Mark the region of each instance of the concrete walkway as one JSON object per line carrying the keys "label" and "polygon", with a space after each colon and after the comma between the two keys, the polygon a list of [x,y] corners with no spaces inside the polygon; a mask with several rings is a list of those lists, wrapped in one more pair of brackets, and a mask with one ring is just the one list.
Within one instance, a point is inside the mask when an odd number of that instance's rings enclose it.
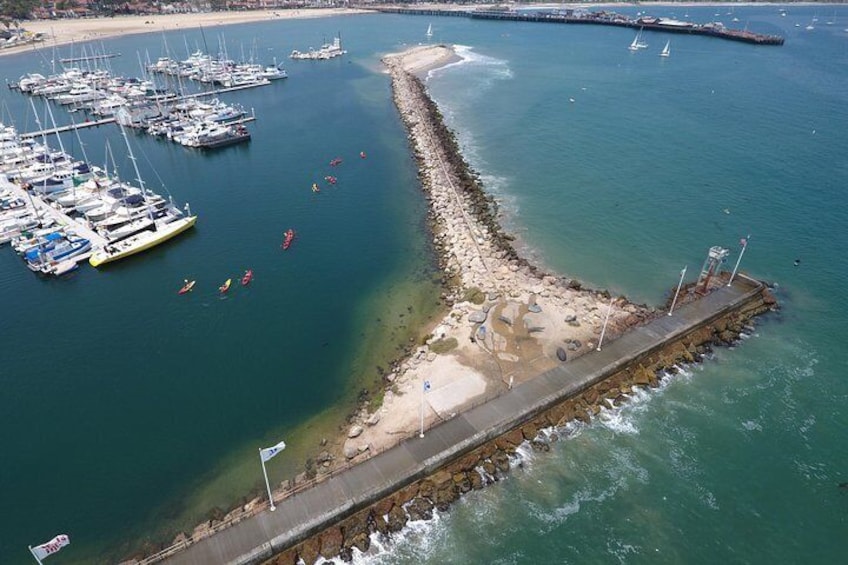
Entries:
{"label": "concrete walkway", "polygon": [[724,287],[697,301],[679,308],[672,317],[662,316],[644,327],[632,329],[618,339],[604,344],[602,351],[589,353],[538,376],[490,401],[431,428],[423,439],[416,437],[371,458],[309,489],[280,501],[275,512],[265,511],[200,541],[165,560],[172,564],[239,564],[260,562],[334,523],[413,482],[426,476],[466,452],[503,434],[537,414],[615,372],[636,358],[679,337],[752,299],[763,287],[748,278],[738,277],[732,287]]}
{"label": "concrete walkway", "polygon": [[64,213],[60,210],[52,207],[38,196],[30,195],[23,189],[19,186],[13,183],[9,182],[5,175],[0,175],[0,189],[8,189],[16,197],[21,198],[28,203],[28,207],[34,207],[34,211],[39,217],[44,218],[49,217],[54,219],[57,225],[72,229],[76,234],[89,240],[93,247],[100,247],[107,243],[106,239],[91,229],[86,225],[77,221]]}

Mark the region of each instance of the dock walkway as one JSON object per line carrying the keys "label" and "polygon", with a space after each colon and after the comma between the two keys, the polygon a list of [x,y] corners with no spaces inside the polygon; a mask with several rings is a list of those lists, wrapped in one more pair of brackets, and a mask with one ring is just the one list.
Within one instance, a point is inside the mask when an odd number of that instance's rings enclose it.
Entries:
{"label": "dock walkway", "polygon": [[427,476],[462,455],[507,432],[536,415],[609,376],[633,361],[755,299],[763,288],[762,283],[738,275],[731,287],[725,286],[698,300],[679,308],[672,317],[662,316],[644,326],[632,329],[619,338],[604,345],[601,351],[595,351],[564,364],[512,389],[498,397],[431,428],[424,438],[412,438],[303,491],[280,500],[275,512],[264,511],[182,549],[178,546],[150,558],[142,563],[162,561],[176,565],[219,563],[234,564],[258,563],[410,484]]}
{"label": "dock walkway", "polygon": [[[99,234],[86,225],[72,218],[61,211],[51,206],[40,198],[30,194],[16,184],[9,182],[4,176],[0,175],[0,189],[7,188],[17,197],[21,198],[28,202],[35,207],[36,214],[41,217],[50,217],[54,219],[58,225],[71,229],[78,235],[87,239],[91,242],[92,248],[96,248],[101,247],[107,244],[107,240]],[[78,262],[86,260],[90,254],[86,253],[73,258]]]}

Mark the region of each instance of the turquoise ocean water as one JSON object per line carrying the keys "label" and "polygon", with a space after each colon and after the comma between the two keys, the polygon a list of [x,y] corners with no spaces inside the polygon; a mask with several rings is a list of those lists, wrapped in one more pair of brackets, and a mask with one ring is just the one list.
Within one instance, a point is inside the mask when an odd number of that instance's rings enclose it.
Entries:
{"label": "turquoise ocean water", "polygon": [[[131,136],[145,178],[191,204],[201,218],[195,231],[174,244],[101,272],[85,269],[65,281],[36,280],[9,249],[0,253],[3,349],[0,355],[0,494],[6,511],[0,525],[0,563],[27,563],[27,546],[67,532],[74,544],[52,559],[66,563],[110,562],[161,527],[189,524],[261,485],[256,448],[284,437],[294,459],[315,446],[309,432],[375,378],[381,343],[403,340],[408,320],[434,309],[433,260],[424,226],[425,207],[386,78],[379,70],[379,54],[424,41],[428,22],[437,41],[459,44],[466,61],[432,74],[428,86],[474,167],[503,205],[504,221],[537,263],[651,305],[662,302],[684,264],[694,276],[711,244],[738,250],[738,238],[752,234],[742,269],[776,283],[784,310],[763,320],[743,344],[669,380],[661,390],[636,396],[625,408],[608,412],[545,455],[524,454],[524,465],[498,486],[470,496],[430,523],[417,525],[358,561],[379,563],[684,562],[834,562],[844,556],[848,493],[838,485],[848,480],[843,342],[848,332],[848,309],[840,298],[847,272],[844,191],[848,183],[848,9],[825,6],[791,7],[784,18],[773,5],[751,8],[657,8],[652,14],[726,23],[787,36],[783,47],[760,47],[699,37],[671,36],[671,58],[658,57],[667,36],[645,33],[649,49],[630,54],[631,30],[600,27],[504,23],[375,15],[246,25],[167,35],[168,46],[177,53],[225,39],[230,54],[255,49],[264,61],[325,41],[339,30],[351,55],[328,63],[289,62],[286,82],[225,97],[257,111],[251,144],[206,155],[140,136]],[[109,42],[115,70],[138,75],[135,52],[162,55],[163,37],[153,33]],[[126,168],[122,141],[113,127],[80,132],[90,161],[102,162],[106,137]],[[2,59],[7,79],[47,66],[48,50]],[[34,129],[29,103],[17,93],[3,93],[4,122],[10,113],[21,130]],[[248,268],[257,272],[254,284],[221,300],[214,293],[218,284]],[[342,156],[338,185],[313,196],[308,187],[330,172],[327,161]],[[289,253],[279,251],[280,233],[291,226],[301,235]],[[174,294],[184,277],[197,278],[198,290],[186,298]],[[275,479],[294,471],[281,455],[269,469]]]}

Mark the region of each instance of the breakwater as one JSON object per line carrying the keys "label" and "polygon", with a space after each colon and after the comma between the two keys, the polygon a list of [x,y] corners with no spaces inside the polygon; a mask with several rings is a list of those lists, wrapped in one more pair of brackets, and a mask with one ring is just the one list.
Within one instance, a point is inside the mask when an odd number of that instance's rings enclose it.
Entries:
{"label": "breakwater", "polygon": [[[309,488],[289,488],[275,497],[277,512],[268,512],[264,503],[253,501],[222,519],[200,525],[191,536],[181,535],[178,544],[148,563],[164,559],[171,563],[313,563],[320,556],[349,558],[355,549],[367,551],[373,534],[386,535],[403,528],[408,520],[425,518],[436,509],[444,510],[462,494],[497,481],[509,471],[511,455],[526,441],[538,449],[547,449],[556,433],[547,431],[575,420],[588,422],[607,405],[624,403],[634,387],[657,386],[665,373],[673,371],[678,364],[696,362],[714,345],[732,343],[753,317],[770,309],[775,304],[764,284],[740,275],[730,287],[720,281],[707,296],[689,295],[691,299],[671,316],[660,315],[625,332],[617,339],[541,373],[488,401],[461,412],[430,428],[422,439],[417,433],[393,447],[335,474],[319,475]],[[503,247],[493,255],[478,254],[472,241],[465,259],[472,268],[458,273],[464,283],[507,283],[505,279],[491,278],[488,259],[510,256]],[[437,116],[399,110],[411,133],[415,125]],[[438,171],[431,153],[420,151],[423,178]],[[461,226],[454,231],[475,233],[474,221],[451,215]],[[487,246],[488,237],[480,237],[476,244]],[[393,80],[404,73],[394,68]]]}
{"label": "breakwater", "polygon": [[671,19],[643,16],[635,18],[609,11],[592,11],[586,12],[569,9],[552,11],[535,10],[531,11],[496,10],[447,10],[423,8],[377,7],[378,12],[411,15],[466,17],[473,19],[558,24],[600,25],[649,30],[659,32],[679,34],[698,35],[760,45],[783,45],[785,39],[781,36],[751,32],[746,29],[741,30],[728,28],[719,22],[699,24]]}
{"label": "breakwater", "polygon": [[409,520],[426,519],[435,509],[445,510],[463,494],[500,480],[509,472],[512,453],[526,441],[539,450],[548,450],[557,429],[574,420],[588,422],[606,406],[624,403],[634,387],[657,387],[666,372],[674,372],[679,364],[696,362],[714,346],[732,344],[754,317],[774,307],[775,301],[763,283],[738,275],[732,286],[721,285],[710,294],[683,306],[672,316],[660,316],[647,325],[635,328],[603,348],[545,373],[492,400],[430,429],[424,438],[412,438],[310,488],[278,501],[276,513],[264,511],[246,518],[231,527],[193,543],[185,542],[184,550],[171,554],[166,562],[178,564],[225,563],[272,563],[276,565],[315,562],[319,556],[350,558],[354,547],[367,552],[373,533],[388,535],[403,528]]}

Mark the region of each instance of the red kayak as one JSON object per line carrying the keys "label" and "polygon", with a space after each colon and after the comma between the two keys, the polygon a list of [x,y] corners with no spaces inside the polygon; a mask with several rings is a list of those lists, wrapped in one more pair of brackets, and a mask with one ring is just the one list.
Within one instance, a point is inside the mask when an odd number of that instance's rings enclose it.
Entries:
{"label": "red kayak", "polygon": [[284,234],[284,240],[282,244],[282,249],[287,250],[290,246],[295,236],[294,230],[290,228]]}
{"label": "red kayak", "polygon": [[253,271],[251,270],[247,270],[241,279],[241,282],[242,286],[246,286],[251,282],[253,275]]}
{"label": "red kayak", "polygon": [[331,166],[336,166],[342,163],[343,161],[342,159],[337,157],[329,162]]}
{"label": "red kayak", "polygon": [[192,281],[185,280],[184,282],[184,286],[178,291],[178,294],[182,295],[192,291],[196,281],[192,280]]}

